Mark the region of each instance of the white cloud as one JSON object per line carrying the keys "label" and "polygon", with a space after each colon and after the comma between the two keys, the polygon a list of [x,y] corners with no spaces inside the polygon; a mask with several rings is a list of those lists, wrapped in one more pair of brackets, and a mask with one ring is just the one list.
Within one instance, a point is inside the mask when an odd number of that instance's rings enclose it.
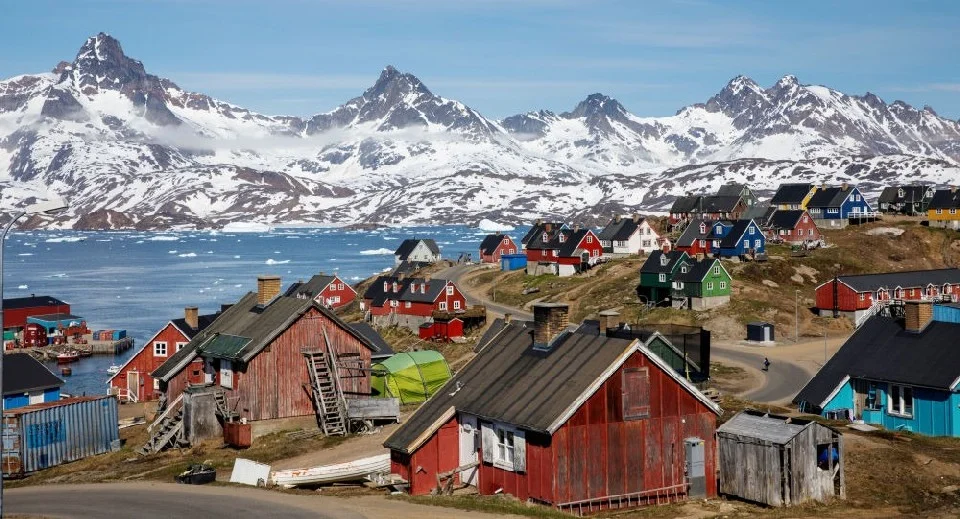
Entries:
{"label": "white cloud", "polygon": [[887,90],[898,92],[960,92],[960,83],[941,82],[939,83],[933,83],[911,86],[896,86],[887,88]]}

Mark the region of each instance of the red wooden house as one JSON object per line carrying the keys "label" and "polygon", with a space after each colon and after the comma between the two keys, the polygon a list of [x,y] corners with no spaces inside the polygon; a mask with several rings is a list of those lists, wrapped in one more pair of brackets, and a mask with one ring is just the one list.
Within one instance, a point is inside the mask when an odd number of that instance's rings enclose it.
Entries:
{"label": "red wooden house", "polygon": [[447,341],[453,338],[463,337],[464,333],[463,331],[464,325],[461,319],[455,317],[453,318],[439,318],[423,323],[419,328],[419,337],[424,340]]}
{"label": "red wooden house", "polygon": [[487,235],[481,243],[479,250],[481,263],[490,263],[499,264],[502,254],[515,254],[520,250],[510,236],[504,235],[499,233]]}
{"label": "red wooden house", "polygon": [[533,236],[526,245],[527,267],[527,275],[534,275],[551,274],[561,276],[568,276],[588,270],[598,262],[603,254],[603,247],[599,238],[592,230],[582,229],[578,226],[573,229],[564,228],[547,230]]}
{"label": "red wooden house", "polygon": [[478,465],[461,471],[458,477],[461,484],[475,486],[481,495],[504,493],[566,511],[587,512],[717,494],[715,423],[721,409],[648,349],[651,340],[664,340],[658,333],[645,342],[567,332],[567,305],[547,304],[535,306],[532,328],[509,322],[466,366],[383,443],[391,452],[391,470],[408,481],[411,494],[426,494],[437,486],[437,475],[463,466]]}
{"label": "red wooden house", "polygon": [[324,306],[312,300],[281,295],[280,278],[276,276],[260,276],[258,280],[258,291],[249,293],[220,314],[217,319],[151,374],[159,380],[168,402],[173,402],[189,384],[203,384],[219,386],[225,393],[225,399],[240,418],[254,421],[314,415],[311,392],[303,388],[311,385],[303,350],[334,350],[342,361],[348,358],[358,369],[340,368],[340,385],[346,395],[370,395],[369,372],[371,354],[377,348]]}
{"label": "red wooden house", "polygon": [[777,210],[770,216],[765,227],[768,239],[774,242],[782,242],[793,245],[800,245],[821,240],[821,234],[815,222],[805,210]]}
{"label": "red wooden house", "polygon": [[285,296],[312,299],[321,305],[331,308],[340,308],[353,302],[357,295],[355,289],[336,275],[326,275],[319,273],[306,282],[299,281],[291,285],[284,294]]}
{"label": "red wooden house", "polygon": [[183,318],[171,320],[145,343],[143,347],[120,367],[120,371],[112,375],[107,382],[111,389],[120,397],[121,401],[131,402],[150,401],[158,399],[161,394],[159,380],[152,378],[151,373],[163,364],[168,358],[188,344],[192,338],[214,321],[219,314],[199,315],[198,307],[186,307]]}
{"label": "red wooden house", "polygon": [[852,318],[857,325],[872,311],[875,304],[887,304],[894,302],[921,300],[934,301],[957,301],[960,296],[960,269],[956,268],[855,275],[841,275],[816,287],[816,308],[821,316],[842,315]]}
{"label": "red wooden house", "polygon": [[28,297],[8,298],[2,300],[3,316],[3,326],[4,330],[14,329],[19,330],[26,326],[28,317],[35,316],[57,314],[71,314],[70,305],[56,298],[47,296],[38,296],[32,295]]}
{"label": "red wooden house", "polygon": [[368,313],[369,320],[378,325],[390,325],[395,324],[408,327],[416,333],[420,325],[430,320],[435,312],[453,313],[464,312],[467,308],[466,298],[452,281],[427,277],[421,278],[409,278],[402,276],[379,276],[364,293],[363,310]]}
{"label": "red wooden house", "polygon": [[693,218],[689,223],[682,234],[676,241],[673,247],[674,250],[685,252],[692,257],[698,254],[703,254],[707,255],[711,254],[711,238],[713,221],[699,218]]}

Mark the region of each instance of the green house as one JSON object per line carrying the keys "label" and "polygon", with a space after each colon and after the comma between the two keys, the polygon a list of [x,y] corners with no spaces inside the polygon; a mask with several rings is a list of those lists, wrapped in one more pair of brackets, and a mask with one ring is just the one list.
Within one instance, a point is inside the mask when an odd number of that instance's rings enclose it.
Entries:
{"label": "green house", "polygon": [[680,262],[678,271],[673,278],[671,290],[671,297],[674,308],[686,308],[700,310],[716,307],[728,303],[730,299],[732,278],[719,259],[704,259],[697,261],[689,257],[688,260]]}
{"label": "green house", "polygon": [[644,303],[658,304],[669,300],[672,295],[672,284],[674,275],[679,271],[681,264],[691,261],[686,252],[674,250],[666,253],[659,251],[652,252],[640,269],[640,283],[637,289],[638,295]]}

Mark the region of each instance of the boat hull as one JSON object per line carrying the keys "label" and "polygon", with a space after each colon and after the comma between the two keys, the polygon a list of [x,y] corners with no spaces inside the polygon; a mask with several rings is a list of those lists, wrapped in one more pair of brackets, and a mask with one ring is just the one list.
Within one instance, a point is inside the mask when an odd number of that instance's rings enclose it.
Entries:
{"label": "boat hull", "polygon": [[302,485],[315,485],[330,484],[340,482],[364,480],[369,475],[390,472],[390,454],[384,454],[342,463],[309,468],[275,471],[271,473],[271,479],[274,484],[286,487],[292,487]]}

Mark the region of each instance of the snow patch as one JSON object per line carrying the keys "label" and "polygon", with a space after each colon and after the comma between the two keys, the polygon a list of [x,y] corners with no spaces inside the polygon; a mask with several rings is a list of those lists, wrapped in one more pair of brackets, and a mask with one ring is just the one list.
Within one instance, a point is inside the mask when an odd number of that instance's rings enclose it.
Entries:
{"label": "snow patch", "polygon": [[393,255],[394,251],[384,248],[377,249],[373,249],[365,250],[359,252],[360,255]]}
{"label": "snow patch", "polygon": [[272,231],[272,227],[268,225],[254,222],[231,222],[223,226],[221,231],[224,232],[251,233],[268,233]]}
{"label": "snow patch", "polygon": [[265,261],[266,266],[267,265],[275,265],[286,264],[290,263],[290,260],[275,260],[271,258]]}
{"label": "snow patch", "polygon": [[504,232],[511,231],[515,230],[515,227],[509,225],[496,222],[485,218],[480,221],[478,225],[478,228],[484,231],[493,232]]}

